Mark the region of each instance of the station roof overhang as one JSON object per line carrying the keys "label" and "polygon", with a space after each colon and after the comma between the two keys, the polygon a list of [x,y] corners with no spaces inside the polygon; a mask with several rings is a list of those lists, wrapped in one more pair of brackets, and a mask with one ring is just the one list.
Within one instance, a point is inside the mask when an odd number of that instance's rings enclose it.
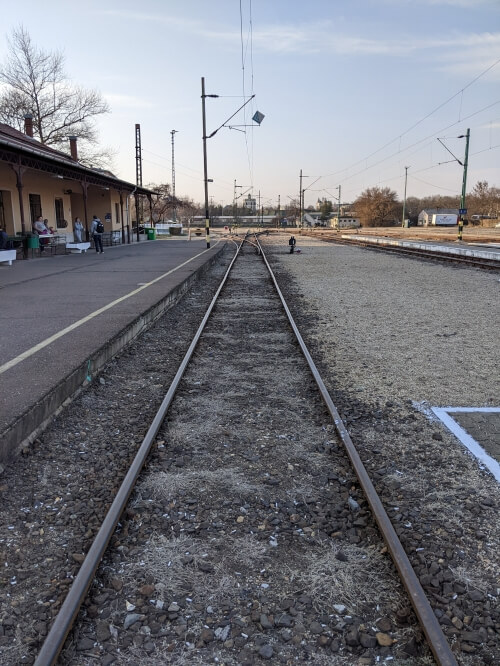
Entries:
{"label": "station roof overhang", "polygon": [[105,188],[111,188],[129,195],[134,194],[149,196],[159,194],[151,190],[117,178],[111,173],[83,166],[64,153],[55,150],[31,139],[33,145],[10,136],[0,133],[0,162],[9,164],[14,168],[31,169],[35,171],[47,173],[51,176]]}

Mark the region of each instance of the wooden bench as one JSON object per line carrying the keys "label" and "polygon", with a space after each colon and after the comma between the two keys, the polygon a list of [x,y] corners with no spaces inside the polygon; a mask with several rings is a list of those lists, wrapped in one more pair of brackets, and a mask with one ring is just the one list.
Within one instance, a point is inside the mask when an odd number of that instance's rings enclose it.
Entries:
{"label": "wooden bench", "polygon": [[85,253],[90,247],[90,242],[83,242],[79,243],[66,243],[66,249],[70,251],[70,253]]}
{"label": "wooden bench", "polygon": [[0,250],[0,264],[4,263],[8,265],[12,265],[12,261],[16,260],[16,256],[17,252],[16,249],[11,249],[9,250]]}

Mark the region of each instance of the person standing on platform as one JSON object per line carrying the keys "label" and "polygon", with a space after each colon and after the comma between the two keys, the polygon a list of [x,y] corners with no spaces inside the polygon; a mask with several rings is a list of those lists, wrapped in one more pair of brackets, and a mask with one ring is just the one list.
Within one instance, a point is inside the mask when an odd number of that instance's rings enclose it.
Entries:
{"label": "person standing on platform", "polygon": [[104,232],[104,226],[100,219],[94,214],[91,226],[90,233],[94,240],[95,249],[97,253],[103,253],[102,233]]}
{"label": "person standing on platform", "polygon": [[77,243],[81,243],[82,241],[82,233],[84,228],[82,223],[79,217],[75,217],[74,230],[74,242]]}
{"label": "person standing on platform", "polygon": [[291,236],[288,242],[290,249],[290,254],[293,254],[295,249],[296,241],[296,240],[294,236]]}
{"label": "person standing on platform", "polygon": [[4,229],[0,227],[0,250],[7,250],[12,249],[12,242],[8,240],[8,235]]}

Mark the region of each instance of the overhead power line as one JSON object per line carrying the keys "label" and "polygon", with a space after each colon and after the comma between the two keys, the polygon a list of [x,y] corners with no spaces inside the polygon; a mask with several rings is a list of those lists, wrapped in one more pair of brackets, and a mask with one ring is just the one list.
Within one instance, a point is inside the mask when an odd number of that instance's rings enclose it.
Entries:
{"label": "overhead power line", "polygon": [[[359,160],[348,167],[330,174],[326,174],[324,178],[335,176],[359,165],[381,152],[394,143],[401,140],[401,138],[410,132],[462,93],[495,67],[500,63],[500,58],[499,58],[468,83],[461,89],[445,101],[441,103],[402,133],[365,157]],[[471,115],[474,115],[499,103],[498,101]],[[450,127],[460,122],[464,122],[468,118],[463,118],[449,126]],[[404,151],[398,150],[394,155]],[[437,133],[444,130],[439,130],[431,136],[433,136]],[[365,169],[355,174],[363,173]],[[354,177],[350,175],[348,178]],[[379,164],[378,161],[375,165]]]}

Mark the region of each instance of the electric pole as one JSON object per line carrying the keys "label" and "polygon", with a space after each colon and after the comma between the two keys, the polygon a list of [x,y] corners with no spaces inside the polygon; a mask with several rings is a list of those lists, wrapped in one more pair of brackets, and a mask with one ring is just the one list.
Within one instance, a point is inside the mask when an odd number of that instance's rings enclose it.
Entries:
{"label": "electric pole", "polygon": [[299,227],[302,228],[302,214],[303,202],[302,197],[303,199],[302,180],[303,178],[302,169],[300,169],[299,186]]}
{"label": "electric pole", "polygon": [[203,76],[201,80],[202,92],[202,114],[203,136],[203,148],[204,170],[204,194],[205,216],[205,221],[206,239],[207,249],[210,248],[210,222],[209,215],[208,192],[207,158],[206,138],[207,140],[206,131],[205,92],[205,80]]}
{"label": "electric pole", "polygon": [[469,150],[470,129],[467,129],[466,135],[460,135],[456,138],[466,138],[465,157],[463,163],[459,160],[440,138],[437,139],[443,146],[463,168],[462,192],[461,193],[459,213],[458,224],[458,235],[457,240],[461,242],[464,223],[464,217],[467,213],[466,204],[466,186]]}
{"label": "electric pole", "polygon": [[175,171],[174,148],[174,136],[177,130],[171,130],[172,156],[172,188],[173,210],[173,223],[176,224],[176,211],[177,205],[175,191]]}
{"label": "electric pole", "polygon": [[403,204],[402,221],[402,227],[406,226],[405,225],[405,215],[406,203],[407,183],[407,178],[408,166],[405,166],[405,177],[404,198]]}
{"label": "electric pole", "polygon": [[338,202],[338,206],[337,225],[338,229],[340,229],[340,224],[341,204],[341,185],[339,185],[337,189],[338,189],[339,193]]}
{"label": "electric pole", "polygon": [[[140,124],[135,124],[136,150],[136,187],[142,187],[142,159],[141,136]],[[137,243],[140,239],[139,234],[139,223],[143,216],[142,205],[142,199],[139,205],[139,198],[137,192],[135,194],[136,222],[136,231]]]}
{"label": "electric pole", "polygon": [[[458,240],[462,241],[463,225],[464,221],[463,217],[466,213],[466,184],[467,178],[468,158],[469,150],[470,130],[468,127],[465,137],[466,139],[465,156],[463,166],[463,175],[462,190],[460,202],[460,206],[458,228]],[[463,138],[463,135],[457,138]]]}

